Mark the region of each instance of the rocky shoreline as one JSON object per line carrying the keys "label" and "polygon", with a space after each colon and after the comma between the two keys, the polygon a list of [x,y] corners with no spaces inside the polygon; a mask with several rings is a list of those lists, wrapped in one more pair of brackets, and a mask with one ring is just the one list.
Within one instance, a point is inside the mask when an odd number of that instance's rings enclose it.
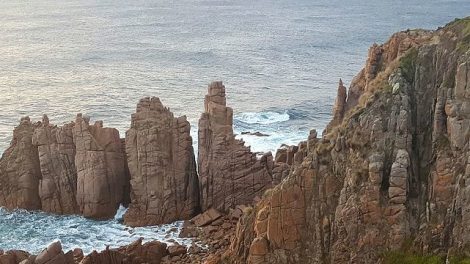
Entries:
{"label": "rocky shoreline", "polygon": [[156,98],[143,98],[138,105],[125,139],[120,139],[117,130],[104,127],[100,120],[91,126],[88,118],[78,114],[75,122],[59,127],[50,124],[46,115],[41,122],[33,123],[26,116],[15,129],[11,145],[0,159],[0,207],[47,211],[58,214],[77,214],[96,219],[105,219],[113,216],[121,203],[129,206],[123,222],[131,226],[153,225],[186,219],[181,235],[193,238],[208,248],[167,245],[157,241],[144,244],[140,240],[128,246],[83,256],[77,250],[64,253],[56,242],[36,257],[19,251],[4,252],[0,257],[0,264],[35,263],[252,263],[396,263],[403,256],[434,263],[461,263],[470,256],[470,186],[470,57],[470,17],[452,22],[437,30],[409,30],[394,34],[385,44],[370,47],[365,67],[352,81],[347,90],[341,79],[331,121],[319,139],[316,131],[312,130],[307,140],[296,146],[285,146],[278,150],[275,157],[269,152],[258,157],[233,134],[233,110],[227,106],[224,85],[220,82],[211,83],[204,101],[205,109],[199,121],[197,171],[189,124],[184,117],[176,117]]}

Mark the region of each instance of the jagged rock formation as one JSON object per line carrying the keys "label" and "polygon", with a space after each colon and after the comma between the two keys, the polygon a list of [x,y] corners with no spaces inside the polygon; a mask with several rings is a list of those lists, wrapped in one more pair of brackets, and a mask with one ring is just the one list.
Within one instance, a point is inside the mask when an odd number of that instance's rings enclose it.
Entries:
{"label": "jagged rock formation", "polygon": [[[265,196],[252,210],[248,210],[239,222],[231,248],[227,255],[233,263],[374,263],[382,261],[383,252],[408,249],[418,254],[436,254],[442,257],[467,254],[470,247],[470,190],[468,186],[470,175],[470,17],[452,23],[436,31],[415,30],[397,33],[385,44],[372,47],[365,67],[350,85],[343,118],[335,118],[322,139],[309,141],[304,162],[291,168],[289,176]],[[343,89],[340,85],[339,97],[343,98]]]}
{"label": "jagged rock formation", "polygon": [[48,117],[44,115],[42,122],[34,131],[33,138],[33,145],[37,147],[41,172],[41,177],[39,183],[39,196],[41,200],[42,210],[46,212],[62,214],[75,214],[80,212],[76,201],[77,185],[77,172],[75,166],[75,146],[73,140],[73,123],[67,124],[61,127],[50,125]]}
{"label": "jagged rock formation", "polygon": [[80,209],[81,214],[87,217],[98,219],[112,218],[115,214],[120,204],[124,199],[126,186],[125,180],[126,176],[125,167],[125,156],[122,150],[121,142],[118,131],[113,128],[104,128],[102,122],[98,121],[93,125],[89,126],[89,119],[78,113],[73,130],[73,138],[76,148],[75,162],[77,170],[77,203]]}
{"label": "jagged rock formation", "polygon": [[160,264],[163,257],[167,255],[168,253],[166,244],[157,241],[153,241],[142,244],[142,239],[141,239],[129,245],[121,247],[116,249],[107,249],[99,253],[95,251],[82,259],[79,264],[138,264],[143,263],[156,264]]}
{"label": "jagged rock formation", "polygon": [[284,145],[279,149],[277,150],[272,171],[273,179],[273,183],[276,185],[280,183],[284,179],[288,176],[291,170],[295,165],[299,165],[303,160],[307,154],[308,145],[311,140],[315,141],[317,137],[317,133],[316,130],[311,130],[309,136],[308,141],[301,142],[296,146],[288,146]]}
{"label": "jagged rock formation", "polygon": [[126,134],[126,149],[131,179],[132,192],[131,196],[132,200],[129,209],[124,217],[125,223],[133,226],[152,225],[172,222],[178,220],[189,219],[199,212],[199,185],[194,154],[190,132],[190,125],[185,116],[176,119],[168,108],[164,107],[157,97],[141,99],[137,106],[136,113],[132,115],[131,127]]}
{"label": "jagged rock formation", "polygon": [[347,92],[346,88],[343,84],[342,80],[340,78],[337,93],[337,97],[336,97],[333,109],[333,118],[329,124],[328,125],[325,132],[329,132],[330,128],[340,124],[344,117],[346,110],[347,96]]}
{"label": "jagged rock formation", "polygon": [[31,210],[36,210],[41,208],[38,186],[41,175],[37,149],[33,146],[32,141],[34,126],[30,121],[29,116],[21,119],[20,124],[14,129],[12,141],[10,146],[1,157],[0,164],[0,205],[9,209],[20,208]]}
{"label": "jagged rock formation", "polygon": [[120,203],[125,201],[125,190],[127,183],[125,177],[125,162],[118,131],[111,128],[103,128],[101,121],[90,127],[87,119],[78,114],[76,121],[59,127],[50,124],[48,117],[44,114],[42,122],[32,124],[28,117],[22,119],[19,126],[15,128],[14,135],[10,148],[4,153],[0,162],[0,205],[10,209],[21,208],[31,210],[41,210],[52,213],[63,214],[81,214],[86,217],[98,219],[113,218]]}
{"label": "jagged rock formation", "polygon": [[271,153],[265,154],[259,160],[249,147],[244,146],[244,142],[236,139],[233,130],[233,110],[226,106],[225,88],[221,82],[214,82],[209,85],[205,101],[205,111],[199,120],[198,145],[199,153],[198,158],[199,176],[201,188],[201,197],[202,211],[212,207],[225,212],[230,208],[240,204],[251,204],[254,198],[262,195],[264,191],[272,185],[272,175],[273,159]]}

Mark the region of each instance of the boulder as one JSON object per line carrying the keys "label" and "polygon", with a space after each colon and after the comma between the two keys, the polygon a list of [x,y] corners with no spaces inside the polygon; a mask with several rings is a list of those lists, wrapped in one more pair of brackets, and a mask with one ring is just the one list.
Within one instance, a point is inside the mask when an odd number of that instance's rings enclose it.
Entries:
{"label": "boulder", "polygon": [[56,241],[50,245],[38,255],[35,259],[35,264],[62,264],[66,263],[66,259],[63,251],[62,250],[62,246],[60,242]]}
{"label": "boulder", "polygon": [[196,226],[200,227],[208,225],[215,221],[223,216],[219,211],[213,208],[211,208],[209,209],[203,213],[198,215],[191,220]]}

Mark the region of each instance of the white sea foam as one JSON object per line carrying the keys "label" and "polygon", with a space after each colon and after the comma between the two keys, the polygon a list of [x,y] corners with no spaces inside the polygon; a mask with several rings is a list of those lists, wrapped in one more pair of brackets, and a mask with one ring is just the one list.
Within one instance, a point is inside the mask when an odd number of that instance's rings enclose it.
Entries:
{"label": "white sea foam", "polygon": [[235,117],[235,119],[248,124],[259,124],[264,125],[288,121],[290,118],[289,114],[286,111],[282,113],[268,111],[266,112],[248,112],[237,114]]}
{"label": "white sea foam", "polygon": [[282,144],[291,145],[297,145],[301,141],[306,140],[309,132],[300,130],[298,131],[286,131],[284,132],[264,131],[270,135],[268,136],[262,137],[251,135],[243,135],[239,134],[235,137],[244,141],[245,141],[245,145],[250,146],[252,152],[263,152],[265,153],[269,151],[275,154],[278,148],[280,148]]}
{"label": "white sea foam", "polygon": [[192,239],[178,237],[180,231],[182,227],[181,221],[170,224],[157,226],[132,228],[122,224],[117,220],[123,216],[124,208],[120,209],[115,219],[106,221],[96,221],[84,218],[80,216],[64,216],[52,215],[41,212],[28,212],[24,210],[17,210],[10,212],[0,208],[0,249],[18,249],[25,250],[32,253],[38,253],[51,243],[58,240],[62,243],[64,250],[69,250],[77,247],[83,249],[84,253],[89,253],[93,250],[104,250],[106,246],[115,247],[129,244],[135,241],[141,237],[146,241],[157,240],[171,244],[175,242],[188,246],[192,244]]}

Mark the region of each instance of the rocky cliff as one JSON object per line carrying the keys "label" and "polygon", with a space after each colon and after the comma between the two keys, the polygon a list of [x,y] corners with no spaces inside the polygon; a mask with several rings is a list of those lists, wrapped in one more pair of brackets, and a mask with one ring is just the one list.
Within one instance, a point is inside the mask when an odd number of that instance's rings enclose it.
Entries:
{"label": "rocky cliff", "polygon": [[198,145],[199,152],[198,159],[199,176],[201,187],[201,198],[202,210],[213,208],[223,211],[227,211],[239,204],[252,204],[254,197],[260,197],[266,189],[271,187],[273,180],[272,176],[273,160],[272,155],[268,153],[257,159],[256,154],[251,152],[249,147],[245,146],[243,141],[236,139],[233,130],[233,110],[226,105],[225,86],[220,82],[214,82],[209,85],[205,101],[205,111],[199,120]]}
{"label": "rocky cliff", "polygon": [[334,118],[321,139],[310,138],[307,144],[306,156],[278,186],[266,193],[264,197],[252,210],[248,210],[239,222],[231,248],[225,257],[233,263],[374,263],[386,260],[386,255],[395,252],[411,252],[418,255],[435,255],[443,261],[458,256],[469,254],[470,232],[469,182],[470,172],[470,17],[452,23],[435,31],[411,30],[394,34],[386,44],[372,46],[365,67],[352,82],[346,97],[344,86],[340,83],[334,113]]}
{"label": "rocky cliff", "polygon": [[126,132],[126,150],[131,178],[131,203],[129,209],[125,215],[125,223],[133,226],[152,225],[172,222],[178,220],[189,219],[199,212],[199,185],[189,123],[185,117],[175,118],[168,108],[164,107],[157,97],[141,99],[137,106],[137,111],[132,116],[131,128]]}

